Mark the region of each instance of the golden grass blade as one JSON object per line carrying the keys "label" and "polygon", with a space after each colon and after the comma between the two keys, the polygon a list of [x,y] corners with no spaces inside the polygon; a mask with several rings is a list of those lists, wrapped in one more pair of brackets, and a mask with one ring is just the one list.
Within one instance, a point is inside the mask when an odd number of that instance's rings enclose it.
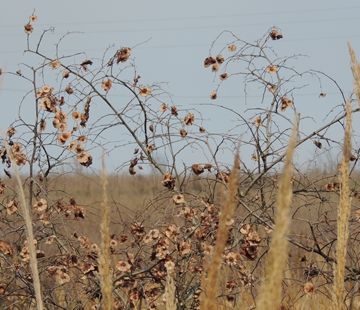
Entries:
{"label": "golden grass blade", "polygon": [[298,117],[294,121],[294,126],[286,154],[285,164],[282,176],[280,179],[277,200],[275,219],[275,228],[273,232],[273,236],[269,250],[268,257],[267,276],[262,285],[261,293],[257,308],[257,309],[278,310],[280,306],[282,291],[282,286],[283,274],[288,256],[287,253],[287,242],[286,237],[290,221],[289,216],[289,209],[292,196],[292,185],[291,180],[293,176],[293,167],[292,160],[294,151],[296,146],[298,131],[297,125],[298,123]]}
{"label": "golden grass blade", "polygon": [[171,273],[168,270],[168,273],[166,279],[165,293],[166,299],[166,310],[175,310],[177,309],[175,301],[175,285],[174,280],[172,277]]}
{"label": "golden grass blade", "polygon": [[342,159],[341,172],[340,204],[338,208],[337,231],[337,243],[336,248],[337,264],[334,264],[334,278],[333,293],[334,309],[344,309],[345,307],[344,301],[345,297],[345,290],[344,281],[347,247],[347,243],[349,231],[349,222],[351,207],[349,184],[349,161],[351,153],[351,134],[352,112],[350,100],[347,101],[346,108],[346,122],[344,142]]}
{"label": "golden grass blade", "polygon": [[28,241],[28,245],[30,254],[30,266],[32,274],[34,290],[35,290],[36,306],[38,310],[44,309],[41,288],[36,255],[36,249],[33,241],[34,238],[31,215],[30,212],[31,206],[27,203],[24,192],[19,171],[16,164],[12,151],[6,143],[6,139],[3,139],[8,153],[10,157],[13,169],[18,185],[21,203],[20,204],[22,212],[23,213]]}
{"label": "golden grass blade", "polygon": [[[36,253],[36,249],[34,243],[33,244],[34,237],[32,225],[32,221],[30,213],[30,206],[27,204],[21,180],[20,174],[11,151],[8,146],[5,139],[3,138],[7,152],[10,157],[14,173],[18,184],[21,202],[20,204],[22,212],[24,217],[30,255],[30,267],[32,274],[34,290],[35,290],[36,306],[38,310],[44,310],[41,288],[37,262]],[[3,81],[3,75],[0,78],[0,90],[1,92]]]}
{"label": "golden grass blade", "polygon": [[99,257],[100,265],[100,281],[102,296],[102,309],[108,310],[112,309],[112,284],[110,270],[110,218],[108,201],[107,196],[107,176],[105,164],[104,159],[104,154],[102,154],[102,173],[101,177],[102,191],[103,196],[102,199],[102,211],[101,234],[101,248]]}
{"label": "golden grass blade", "polygon": [[351,47],[350,43],[348,40],[348,45],[351,61],[351,67],[354,79],[354,91],[357,97],[358,103],[360,108],[360,70],[359,65],[357,61],[356,56],[352,48]]}
{"label": "golden grass blade", "polygon": [[236,205],[234,198],[237,192],[238,186],[238,166],[239,158],[237,154],[235,157],[235,163],[231,173],[226,200],[221,209],[221,212],[218,230],[216,236],[216,244],[214,248],[212,258],[206,269],[207,269],[207,277],[205,287],[205,291],[202,295],[201,304],[201,310],[211,310],[217,308],[217,299],[218,287],[219,287],[217,279],[218,271],[221,265],[223,252],[224,252],[230,226],[225,225],[227,221],[233,218]]}

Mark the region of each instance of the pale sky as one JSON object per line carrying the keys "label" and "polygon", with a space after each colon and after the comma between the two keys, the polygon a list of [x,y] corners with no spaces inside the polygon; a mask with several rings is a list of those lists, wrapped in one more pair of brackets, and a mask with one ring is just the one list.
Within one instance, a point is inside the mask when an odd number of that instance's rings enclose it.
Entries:
{"label": "pale sky", "polygon": [[[242,78],[234,76],[220,87],[217,101],[210,100],[209,95],[218,86],[219,78],[203,65],[213,41],[224,30],[230,31],[243,40],[253,42],[266,34],[272,26],[278,27],[284,36],[283,40],[269,42],[279,56],[304,55],[290,61],[298,72],[310,69],[321,71],[335,79],[347,97],[352,91],[352,77],[349,62],[347,39],[351,42],[352,47],[360,60],[360,36],[358,29],[360,18],[360,2],[355,0],[337,1],[316,1],[312,0],[294,1],[285,0],[277,1],[195,1],[82,1],[8,1],[0,0],[0,67],[5,71],[24,70],[20,63],[37,66],[40,60],[23,54],[27,37],[23,29],[34,9],[38,19],[30,36],[34,47],[43,30],[54,27],[54,31],[44,37],[40,51],[50,57],[55,56],[55,43],[68,32],[75,32],[64,39],[60,47],[60,55],[85,52],[84,59],[101,59],[106,48],[113,45],[117,48],[125,46],[134,47],[131,56],[135,61],[142,85],[164,82],[162,86],[173,98],[162,97],[170,105],[176,105],[184,114],[191,112],[203,117],[201,124],[211,133],[222,133],[236,127],[236,116],[215,107],[206,107],[202,104],[219,104],[243,113],[257,104],[266,109],[267,101],[261,103],[263,90],[251,89],[246,103]],[[322,125],[328,111],[343,103],[334,84],[324,80],[321,90],[317,79],[303,76],[303,81],[297,78],[295,87],[310,84],[293,93],[297,112],[314,117],[302,129],[305,135]],[[18,79],[4,75],[0,98],[0,126],[3,131],[17,118],[19,103],[32,86]],[[190,166],[194,161],[205,163],[211,159],[207,151],[201,151],[199,145],[178,158],[180,166],[184,163]],[[105,159],[110,170],[131,159],[132,152],[119,146]],[[126,143],[128,137],[121,138],[121,129],[118,135],[115,130],[100,139],[99,143],[121,140],[118,146]],[[234,39],[229,35],[224,35],[213,48],[212,57]],[[120,105],[129,98],[121,89],[117,95],[109,93],[109,98]],[[86,147],[94,149],[94,167],[100,167],[100,147],[94,144]],[[34,109],[26,98],[22,108],[26,118]],[[304,157],[311,158],[316,151],[310,143],[304,149]],[[99,102],[94,102],[94,106],[105,113],[111,113]],[[224,150],[222,161],[231,165],[231,159]],[[342,110],[338,106],[326,122],[335,117]],[[244,148],[243,156],[250,158],[252,150]],[[292,120],[295,111],[288,111],[286,116]],[[148,102],[156,109],[159,104],[156,100]],[[247,111],[246,118],[251,119],[255,113]],[[234,131],[240,136],[245,128],[239,128]],[[319,99],[319,92],[327,93],[327,97]],[[355,117],[354,130],[358,125],[359,117]],[[214,136],[214,143],[220,143],[220,137]],[[236,73],[236,64],[232,64],[232,71]],[[358,148],[355,138],[353,147]]]}

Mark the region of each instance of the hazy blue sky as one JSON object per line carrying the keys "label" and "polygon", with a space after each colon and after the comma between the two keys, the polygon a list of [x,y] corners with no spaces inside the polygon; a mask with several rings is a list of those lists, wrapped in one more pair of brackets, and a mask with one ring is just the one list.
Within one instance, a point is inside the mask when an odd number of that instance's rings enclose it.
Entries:
{"label": "hazy blue sky", "polygon": [[[272,44],[278,54],[284,56],[305,55],[292,63],[299,71],[310,69],[322,71],[335,79],[348,96],[352,91],[352,78],[349,63],[347,40],[351,41],[352,46],[360,59],[360,36],[358,28],[360,19],[360,2],[355,0],[351,1],[316,1],[312,0],[294,1],[287,0],[275,1],[195,1],[84,1],[80,0],[70,1],[6,1],[0,0],[0,67],[7,71],[15,71],[20,68],[18,64],[29,60],[22,53],[26,45],[26,35],[23,29],[34,9],[39,21],[33,24],[35,29],[31,39],[35,42],[44,29],[54,26],[54,32],[44,38],[41,49],[43,53],[53,57],[55,44],[66,32],[76,32],[65,39],[62,45],[61,54],[69,54],[85,51],[88,59],[101,58],[105,49],[113,44],[116,48],[123,46],[133,46],[149,40],[132,51],[139,73],[142,77],[141,84],[151,84],[155,82],[166,82],[163,87],[173,95],[172,103],[184,110],[200,109],[202,103],[216,103],[236,109],[241,113],[250,106],[245,105],[244,90],[241,78],[229,79],[226,86],[220,89],[217,102],[211,101],[208,94],[216,88],[218,81],[210,69],[204,69],[203,62],[208,55],[211,43],[224,30],[229,30],[242,39],[251,42],[262,37],[273,26],[279,27],[285,38]],[[343,103],[332,83],[324,83],[322,91],[328,95],[319,103],[319,85],[315,79],[313,84],[295,93],[297,111],[303,114],[310,111],[318,123],[312,122],[314,128],[321,126],[325,111],[332,107]],[[15,79],[5,77],[0,97],[0,127],[4,130],[16,119],[18,105],[24,95],[31,87]],[[203,126],[208,130],[221,132],[223,124],[228,124],[232,121],[231,116],[214,108],[203,112],[204,121]],[[109,167],[115,168],[119,163],[127,160],[130,156],[119,151],[107,160]],[[207,158],[193,150],[194,154],[182,159],[189,165],[194,157],[200,162],[206,162]],[[225,35],[213,49],[219,50],[233,39]],[[262,91],[250,94],[251,102],[261,101]],[[119,137],[107,137],[115,141]],[[126,100],[119,97],[112,100]],[[312,149],[306,156],[311,156]],[[292,118],[291,112],[286,116]]]}

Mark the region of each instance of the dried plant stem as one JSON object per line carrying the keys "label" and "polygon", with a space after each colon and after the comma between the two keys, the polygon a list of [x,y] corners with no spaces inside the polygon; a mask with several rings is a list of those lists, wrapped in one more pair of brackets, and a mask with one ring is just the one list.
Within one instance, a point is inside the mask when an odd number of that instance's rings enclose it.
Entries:
{"label": "dried plant stem", "polygon": [[174,280],[170,272],[168,272],[166,279],[165,293],[166,299],[166,310],[176,310],[175,295],[175,285]]}
{"label": "dried plant stem", "polygon": [[107,176],[105,164],[104,159],[104,153],[102,156],[102,173],[101,177],[102,191],[103,196],[102,199],[102,209],[101,234],[101,247],[99,259],[100,263],[100,281],[102,296],[102,309],[108,310],[112,309],[112,284],[110,270],[110,218],[108,201],[107,196]]}
{"label": "dried plant stem", "polygon": [[360,108],[360,70],[359,65],[357,61],[356,56],[352,48],[351,47],[350,43],[348,40],[348,45],[351,61],[351,67],[354,79],[354,91],[357,97],[358,103]]}
{"label": "dried plant stem", "polygon": [[205,285],[205,291],[201,301],[201,310],[209,310],[217,308],[217,295],[219,284],[217,280],[218,272],[221,265],[223,252],[224,252],[230,226],[226,225],[226,222],[233,218],[236,205],[235,197],[238,187],[238,166],[239,158],[237,154],[235,157],[235,163],[231,173],[228,189],[225,202],[221,209],[221,212],[218,230],[216,236],[216,244],[214,248],[211,261],[208,265],[207,272],[207,281]]}
{"label": "dried plant stem", "polygon": [[281,300],[283,273],[285,268],[288,255],[287,254],[287,242],[286,237],[290,220],[289,217],[289,209],[292,196],[292,186],[291,179],[293,175],[293,167],[292,160],[294,151],[296,146],[298,131],[297,125],[298,123],[298,117],[295,119],[293,131],[291,136],[286,154],[285,164],[282,176],[279,182],[279,187],[277,199],[275,219],[275,227],[268,255],[269,259],[267,269],[267,277],[262,285],[261,294],[257,308],[260,309],[272,310],[279,309]]}
{"label": "dried plant stem", "polygon": [[[28,244],[30,255],[30,266],[32,274],[33,283],[35,294],[36,304],[37,310],[44,310],[41,288],[37,262],[36,253],[36,249],[33,241],[34,237],[32,225],[32,221],[30,213],[30,206],[27,204],[21,180],[20,174],[15,161],[13,155],[6,142],[6,139],[3,139],[8,153],[10,157],[14,173],[18,184],[21,202],[20,204],[24,218],[25,222],[27,238],[28,238]],[[0,80],[0,91],[2,87],[3,77]]]}
{"label": "dried plant stem", "polygon": [[23,213],[28,241],[28,245],[30,254],[30,266],[32,274],[33,283],[35,294],[36,302],[36,306],[38,310],[44,309],[39,275],[38,271],[38,267],[36,255],[36,249],[33,241],[34,237],[31,217],[30,212],[31,206],[29,206],[26,200],[19,171],[17,167],[16,163],[11,150],[6,143],[6,139],[2,139],[5,141],[7,152],[10,156],[13,169],[18,185],[21,203],[20,204],[22,212]]}
{"label": "dried plant stem", "polygon": [[351,207],[349,184],[349,160],[351,152],[351,129],[352,117],[350,100],[347,101],[346,108],[347,115],[346,118],[346,122],[344,142],[342,159],[341,170],[340,204],[338,208],[337,231],[337,243],[336,248],[337,262],[334,266],[334,280],[333,293],[334,309],[344,309],[345,307],[344,301],[345,297],[345,290],[344,281],[346,258],[346,252],[349,229],[349,222]]}

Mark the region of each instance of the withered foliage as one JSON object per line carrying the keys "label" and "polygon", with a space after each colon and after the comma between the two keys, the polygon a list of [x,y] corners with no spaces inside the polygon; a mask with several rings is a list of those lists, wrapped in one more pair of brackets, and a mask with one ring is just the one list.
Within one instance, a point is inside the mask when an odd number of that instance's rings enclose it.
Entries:
{"label": "withered foliage", "polygon": [[[311,71],[298,73],[284,63],[293,61],[293,57],[277,56],[274,47],[283,36],[278,29],[269,29],[261,40],[249,43],[236,39],[217,50],[214,43],[202,65],[215,77],[207,93],[207,101],[195,107],[177,103],[160,83],[140,84],[140,71],[135,62],[136,49],[128,47],[106,51],[103,62],[82,58],[84,53],[54,59],[39,53],[37,48],[31,51],[44,60],[34,71],[42,79],[35,79],[22,67],[14,73],[16,78],[28,78],[34,85],[29,103],[34,102],[35,120],[31,122],[20,104],[19,117],[9,125],[0,143],[0,153],[5,179],[0,179],[2,214],[0,222],[0,298],[6,308],[33,308],[34,278],[29,272],[31,261],[29,241],[27,240],[18,187],[14,185],[13,165],[21,170],[21,178],[32,219],[35,252],[46,307],[97,309],[104,308],[104,289],[101,283],[101,254],[107,252],[113,309],[141,308],[161,309],[172,297],[181,309],[199,309],[202,298],[207,298],[203,283],[207,280],[207,264],[213,257],[218,240],[217,233],[223,222],[229,231],[225,233],[225,249],[219,254],[218,303],[230,309],[240,304],[244,295],[248,296],[247,304],[256,305],[268,260],[268,252],[276,225],[275,218],[278,187],[290,130],[293,126],[291,113],[301,111],[300,126],[310,118],[317,119],[295,98],[302,88],[294,78],[310,75],[320,78],[321,74]],[[285,280],[298,293],[291,306],[284,297],[278,309],[288,309],[298,306],[304,296],[327,292],[333,280],[333,267],[336,257],[333,245],[336,241],[336,205],[342,189],[343,163],[330,168],[336,173],[319,173],[319,163],[326,163],[333,149],[342,147],[343,141],[333,136],[332,127],[342,123],[345,113],[338,106],[326,114],[326,124],[322,115],[318,130],[301,127],[298,144],[309,145],[310,158],[304,166],[294,159],[295,173],[290,182],[294,194],[291,207],[291,234],[284,237],[284,242],[290,242],[287,271],[292,276]],[[353,135],[354,145],[347,161],[353,172],[351,192],[353,207],[350,219],[349,262],[345,282],[354,286],[360,273],[356,251],[359,245],[357,232],[360,228],[359,185],[355,175],[359,153],[355,145],[359,135]],[[245,103],[226,107],[219,94],[221,87],[237,75],[243,76],[246,101],[256,97],[250,92],[261,90],[262,101],[256,106]],[[110,233],[105,243],[100,241],[101,204],[105,203],[102,195],[112,190],[106,203],[110,211]],[[99,170],[102,156],[106,162],[108,156],[116,157],[117,165],[107,180],[99,178],[106,173]],[[32,14],[23,28],[30,43],[37,17]],[[230,199],[235,203],[235,214],[228,215],[223,204]],[[174,278],[173,297],[167,293],[169,277]],[[242,157],[233,163],[239,144]],[[320,88],[315,97],[328,100]],[[212,121],[220,125],[220,132],[214,132]],[[68,181],[76,175],[77,186]],[[240,70],[234,63],[248,64]],[[53,68],[56,78],[47,75]],[[347,299],[356,294],[350,290]],[[55,182],[58,178],[63,180],[61,185]]]}
{"label": "withered foliage", "polygon": [[131,49],[128,47],[123,47],[115,54],[116,60],[117,65],[120,62],[126,62],[130,56],[131,52]]}
{"label": "withered foliage", "polygon": [[281,98],[281,111],[284,111],[289,107],[293,106],[293,101],[285,97]]}
{"label": "withered foliage", "polygon": [[283,38],[283,36],[278,30],[274,29],[272,30],[271,31],[269,35],[270,36],[272,40],[278,40]]}
{"label": "withered foliage", "polygon": [[216,59],[215,59],[212,57],[207,57],[204,61],[204,67],[206,68],[216,63]]}
{"label": "withered foliage", "polygon": [[162,185],[167,188],[172,190],[175,186],[175,177],[172,177],[171,173],[167,173],[163,175]]}

